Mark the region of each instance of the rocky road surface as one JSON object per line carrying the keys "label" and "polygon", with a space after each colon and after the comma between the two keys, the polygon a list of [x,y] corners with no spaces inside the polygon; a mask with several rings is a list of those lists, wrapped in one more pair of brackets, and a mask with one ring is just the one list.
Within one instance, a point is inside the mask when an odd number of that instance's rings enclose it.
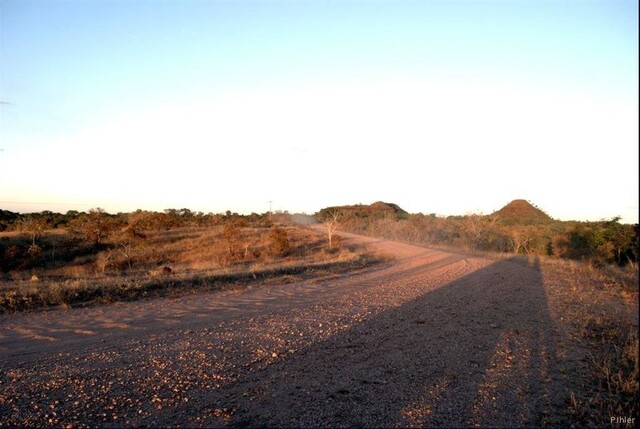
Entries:
{"label": "rocky road surface", "polygon": [[562,359],[557,349],[561,336],[550,318],[541,270],[508,261],[495,261],[341,233],[345,242],[365,242],[396,257],[396,261],[351,275],[279,285],[265,285],[172,298],[114,304],[89,308],[0,316],[0,427],[16,425],[70,427],[176,426],[191,427],[262,426],[277,427],[535,426],[564,423],[561,411],[567,396],[566,380],[558,369]]}

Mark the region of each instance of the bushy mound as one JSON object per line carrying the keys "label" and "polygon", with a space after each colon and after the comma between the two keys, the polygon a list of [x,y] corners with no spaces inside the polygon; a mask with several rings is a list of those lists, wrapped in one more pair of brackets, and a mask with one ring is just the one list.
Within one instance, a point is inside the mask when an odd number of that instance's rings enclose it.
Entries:
{"label": "bushy mound", "polygon": [[542,224],[552,222],[553,220],[550,216],[543,211],[527,201],[522,199],[518,199],[512,201],[499,210],[493,213],[491,216],[497,217],[501,223],[510,224]]}
{"label": "bushy mound", "polygon": [[379,201],[368,205],[361,204],[340,206],[329,207],[322,209],[317,213],[316,217],[320,219],[324,218],[329,214],[337,211],[343,216],[349,217],[366,218],[374,218],[372,219],[384,218],[403,219],[408,217],[408,213],[396,204]]}

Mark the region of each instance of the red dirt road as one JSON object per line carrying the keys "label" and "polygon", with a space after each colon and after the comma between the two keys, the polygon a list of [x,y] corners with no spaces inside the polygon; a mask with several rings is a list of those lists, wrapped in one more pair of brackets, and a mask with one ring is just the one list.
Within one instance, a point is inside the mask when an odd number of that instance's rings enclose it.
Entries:
{"label": "red dirt road", "polygon": [[341,233],[345,242],[365,242],[398,258],[394,262],[359,273],[283,285],[259,285],[240,290],[205,293],[183,297],[121,303],[90,308],[0,316],[0,426],[249,426],[301,427],[318,426],[518,426],[568,423],[562,411],[568,394],[569,375],[559,369],[565,364],[561,349],[564,339],[549,308],[541,269],[509,261],[500,262]]}

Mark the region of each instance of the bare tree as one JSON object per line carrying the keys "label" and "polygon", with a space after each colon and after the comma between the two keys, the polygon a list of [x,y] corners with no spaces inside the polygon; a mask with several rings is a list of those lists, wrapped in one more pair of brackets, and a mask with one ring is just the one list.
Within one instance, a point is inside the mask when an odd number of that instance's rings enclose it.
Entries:
{"label": "bare tree", "polygon": [[324,215],[322,221],[326,228],[328,237],[329,248],[333,248],[333,242],[334,234],[339,225],[339,223],[341,216],[341,212],[337,210],[330,210]]}
{"label": "bare tree", "polygon": [[516,227],[513,227],[507,230],[507,238],[510,246],[511,252],[516,254],[520,253],[521,248],[526,254],[530,253],[529,247],[529,243],[532,238],[526,233],[528,232]]}
{"label": "bare tree", "polygon": [[132,270],[132,258],[135,252],[134,247],[135,243],[134,243],[133,239],[129,238],[124,238],[126,239],[118,240],[119,249],[117,250],[124,256],[127,263],[129,269]]}

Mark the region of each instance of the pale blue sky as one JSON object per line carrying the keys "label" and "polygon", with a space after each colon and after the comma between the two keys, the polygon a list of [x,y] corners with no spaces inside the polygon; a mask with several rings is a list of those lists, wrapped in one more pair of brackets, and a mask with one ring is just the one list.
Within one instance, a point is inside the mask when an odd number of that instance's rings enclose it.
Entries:
{"label": "pale blue sky", "polygon": [[111,211],[181,207],[205,211],[265,212],[271,199],[275,209],[312,212],[329,205],[389,200],[412,212],[455,214],[480,211],[489,213],[517,197],[531,200],[555,218],[595,220],[620,215],[628,222],[638,221],[638,13],[636,1],[239,1],[0,1],[0,208],[21,211],[83,209],[99,206]]}

